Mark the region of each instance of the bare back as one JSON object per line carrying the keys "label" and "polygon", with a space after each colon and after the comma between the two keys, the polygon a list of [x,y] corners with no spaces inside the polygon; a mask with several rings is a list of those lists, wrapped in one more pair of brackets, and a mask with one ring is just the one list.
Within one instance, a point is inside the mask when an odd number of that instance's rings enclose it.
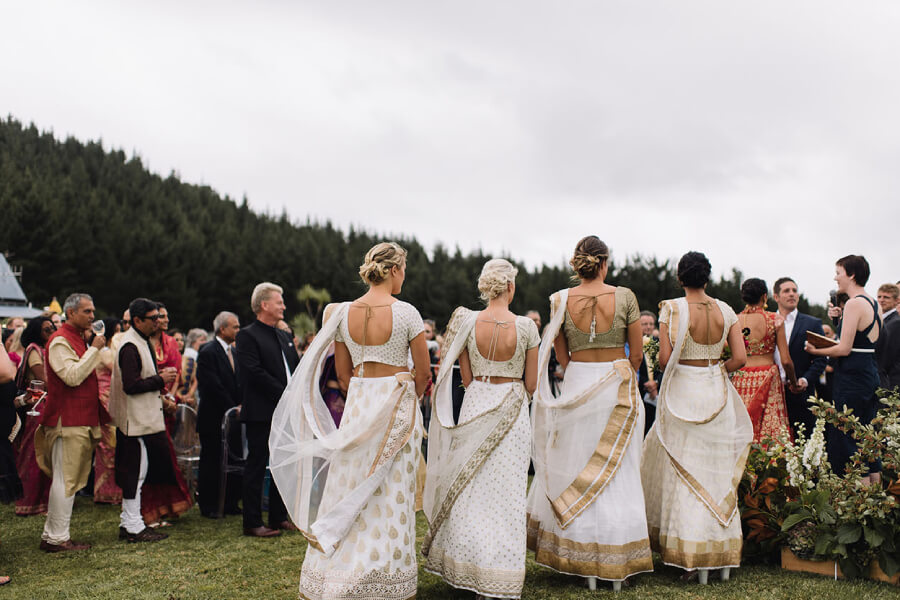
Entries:
{"label": "bare back", "polygon": [[489,315],[482,312],[475,324],[475,337],[477,350],[484,358],[494,361],[509,361],[516,353],[518,338],[515,323],[516,315],[507,311],[505,315],[500,313]]}

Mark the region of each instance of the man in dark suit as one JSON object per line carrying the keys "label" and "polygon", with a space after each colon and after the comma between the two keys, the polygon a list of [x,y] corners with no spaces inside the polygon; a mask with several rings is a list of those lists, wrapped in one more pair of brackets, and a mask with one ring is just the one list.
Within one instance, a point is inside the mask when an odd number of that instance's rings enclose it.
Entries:
{"label": "man in dark suit", "polygon": [[280,286],[266,282],[256,286],[251,297],[251,306],[257,320],[238,332],[236,339],[237,359],[242,397],[241,420],[245,423],[248,451],[243,480],[243,518],[244,534],[249,536],[268,537],[280,535],[282,529],[297,530],[289,520],[286,509],[274,481],[270,484],[268,528],[262,524],[262,488],[269,456],[268,441],[273,413],[291,375],[300,361],[290,335],[277,329],[276,325],[283,317],[285,307]]}
{"label": "man in dark suit", "polygon": [[784,320],[785,333],[788,340],[788,348],[798,380],[798,386],[792,389],[785,385],[785,397],[789,419],[794,427],[801,423],[805,425],[806,436],[809,436],[815,424],[815,418],[809,409],[808,399],[827,364],[827,358],[822,356],[814,357],[805,351],[806,332],[811,331],[820,335],[824,334],[821,320],[810,315],[800,313],[797,309],[799,298],[797,285],[791,278],[783,277],[775,281],[773,290],[779,313]]}
{"label": "man in dark suit", "polygon": [[897,307],[900,302],[900,287],[894,284],[884,284],[878,288],[877,298],[882,310],[882,330],[876,345],[876,360],[878,365],[881,387],[888,389],[900,387],[900,315],[898,315]]}
{"label": "man in dark suit", "polygon": [[[216,316],[213,323],[216,338],[201,347],[198,353],[197,370],[198,391],[200,398],[197,427],[201,443],[201,450],[199,466],[199,506],[203,516],[215,518],[218,512],[222,446],[222,420],[226,411],[241,404],[238,367],[232,347],[240,327],[238,317],[234,313],[223,311]],[[240,476],[230,473],[226,482],[225,514],[240,514],[239,502],[241,490]],[[235,439],[240,440],[239,432]]]}

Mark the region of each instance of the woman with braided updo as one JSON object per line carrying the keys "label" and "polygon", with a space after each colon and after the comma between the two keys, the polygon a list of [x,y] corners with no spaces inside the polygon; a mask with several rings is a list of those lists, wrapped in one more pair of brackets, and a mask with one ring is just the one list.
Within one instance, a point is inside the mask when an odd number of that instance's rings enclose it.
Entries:
{"label": "woman with braided updo", "polygon": [[[559,571],[588,577],[589,588],[596,589],[596,578],[610,580],[617,591],[626,577],[653,569],[639,472],[644,415],[636,371],[642,361],[642,334],[639,320],[640,310],[634,294],[627,288],[607,284],[609,249],[597,236],[584,237],[577,245],[571,263],[578,285],[551,295],[551,318],[540,347],[539,379],[533,407],[535,477],[528,496],[528,545],[535,553],[535,561]],[[549,387],[547,365],[552,347],[565,373],[560,397],[553,397]]]}
{"label": "woman with braided updo", "polygon": [[[422,546],[427,571],[440,575],[450,585],[492,598],[520,598],[525,576],[526,540],[525,502],[531,439],[527,402],[537,383],[538,328],[531,319],[513,314],[508,308],[515,294],[516,267],[504,259],[492,259],[484,265],[477,284],[487,308],[477,312],[458,307],[450,322],[436,390],[429,435],[428,468],[423,502],[430,529]],[[466,390],[458,421],[453,420],[452,371],[457,357]]]}
{"label": "woman with braided updo", "polygon": [[[697,570],[700,583],[706,584],[710,569],[721,568],[723,581],[729,577],[731,567],[740,566],[742,533],[736,495],[753,436],[753,426],[742,399],[727,376],[746,364],[746,349],[737,316],[728,305],[707,295],[705,291],[712,269],[706,256],[699,252],[688,252],[678,262],[678,278],[685,291],[685,297],[662,302],[660,306],[660,340],[659,361],[665,372],[658,396],[657,417],[645,440],[641,470],[651,542],[665,563],[688,570],[688,578]],[[722,362],[723,348],[727,340],[732,357]]]}
{"label": "woman with braided updo", "polygon": [[[379,243],[368,252],[358,274],[370,290],[356,301],[326,306],[322,328],[304,354],[275,411],[269,443],[271,471],[294,523],[309,541],[301,572],[299,597],[311,600],[331,600],[361,598],[413,598],[417,587],[415,513],[416,475],[423,432],[418,400],[431,376],[422,318],[414,307],[393,297],[401,292],[406,273],[406,251],[394,242]],[[323,365],[332,342],[338,383],[346,398],[340,425],[335,424],[319,386]],[[415,367],[411,373],[407,363],[410,352]]]}

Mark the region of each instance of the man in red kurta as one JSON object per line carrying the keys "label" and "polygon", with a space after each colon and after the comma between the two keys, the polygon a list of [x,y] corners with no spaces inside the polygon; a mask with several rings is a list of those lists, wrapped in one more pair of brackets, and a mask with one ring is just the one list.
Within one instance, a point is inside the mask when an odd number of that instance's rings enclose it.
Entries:
{"label": "man in red kurta", "polygon": [[[98,382],[95,371],[99,361],[99,350],[105,346],[105,337],[95,336],[90,346],[85,342],[85,335],[94,319],[94,305],[91,297],[86,294],[71,294],[63,305],[68,320],[48,339],[47,347],[46,391],[47,396],[41,409],[40,424],[35,434],[35,448],[38,465],[52,480],[49,497],[47,517],[42,535],[41,549],[48,552],[88,549],[91,545],[78,543],[70,539],[69,528],[75,493],[87,484],[91,467],[92,451],[101,436],[101,408]],[[108,422],[108,416],[104,413],[103,423]]]}

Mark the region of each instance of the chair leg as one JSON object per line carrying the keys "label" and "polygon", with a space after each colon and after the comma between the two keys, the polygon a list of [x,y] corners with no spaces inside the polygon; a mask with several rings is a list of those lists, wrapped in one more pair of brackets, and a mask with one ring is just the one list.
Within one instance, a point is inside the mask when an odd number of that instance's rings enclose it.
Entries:
{"label": "chair leg", "polygon": [[726,567],[721,569],[721,580],[724,581],[729,581],[730,577],[730,567]]}
{"label": "chair leg", "polygon": [[700,585],[708,585],[708,579],[709,569],[698,569],[698,581]]}
{"label": "chair leg", "polygon": [[612,584],[613,591],[616,593],[621,592],[622,586],[622,582],[620,581],[613,581]]}
{"label": "chair leg", "polygon": [[217,518],[224,518],[225,514],[224,510],[228,470],[228,450],[227,441],[224,433],[223,433],[221,451],[221,453],[219,491]]}

